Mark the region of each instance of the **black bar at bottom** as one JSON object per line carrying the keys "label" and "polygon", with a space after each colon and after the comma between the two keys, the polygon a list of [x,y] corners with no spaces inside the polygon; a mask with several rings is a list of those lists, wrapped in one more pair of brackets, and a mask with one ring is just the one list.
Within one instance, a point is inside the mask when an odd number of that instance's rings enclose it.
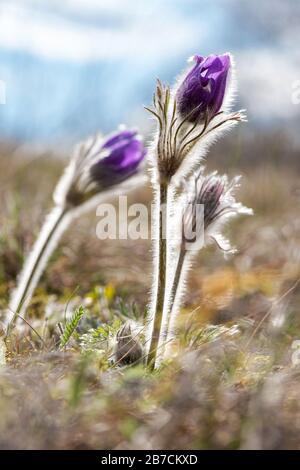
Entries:
{"label": "black bar at bottom", "polygon": [[184,465],[193,468],[208,464],[216,463],[221,464],[235,464],[242,465],[243,469],[250,468],[253,470],[253,463],[271,463],[276,460],[276,464],[282,463],[286,466],[290,462],[294,464],[298,461],[297,451],[228,451],[218,450],[214,451],[208,450],[203,451],[195,450],[188,451],[184,450],[167,450],[169,451],[159,450],[119,451],[99,450],[51,451],[47,450],[27,451],[7,451],[3,450],[0,454],[1,467],[4,468],[4,464],[21,463],[19,464],[29,463],[32,469],[39,466],[44,463],[51,465],[57,463],[61,464],[68,463],[77,463],[94,464],[102,468],[120,465],[126,468],[136,468],[147,465],[150,466],[166,465],[171,467]]}

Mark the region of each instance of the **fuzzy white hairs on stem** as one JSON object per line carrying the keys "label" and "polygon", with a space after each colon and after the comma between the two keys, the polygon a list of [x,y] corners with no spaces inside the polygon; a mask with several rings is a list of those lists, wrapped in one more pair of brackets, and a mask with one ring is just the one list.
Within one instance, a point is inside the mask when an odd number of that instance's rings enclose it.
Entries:
{"label": "fuzzy white hairs on stem", "polygon": [[[73,221],[83,213],[89,210],[108,197],[122,194],[139,185],[145,183],[146,177],[141,170],[141,163],[146,153],[139,137],[135,131],[121,130],[120,132],[110,137],[105,141],[98,135],[88,139],[76,147],[69,164],[57,185],[53,197],[55,205],[48,217],[32,250],[25,263],[16,288],[12,295],[9,306],[9,310],[4,321],[7,329],[7,334],[11,331],[18,317],[25,312],[37,284],[46,266],[47,262],[55,249],[62,235],[69,225]],[[128,162],[128,168],[123,164]]]}
{"label": "fuzzy white hairs on stem", "polygon": [[[245,119],[243,112],[229,112],[235,84],[232,58],[228,53],[221,56],[212,56],[205,59],[196,55],[196,66],[183,74],[172,89],[158,81],[154,95],[152,108],[145,108],[157,119],[157,129],[155,133],[150,151],[152,167],[152,184],[154,189],[156,210],[155,215],[156,236],[154,240],[153,256],[154,262],[154,276],[152,288],[152,294],[147,322],[149,326],[147,336],[149,344],[147,364],[154,368],[159,361],[158,354],[159,346],[164,340],[170,322],[167,317],[172,295],[171,276],[173,261],[175,253],[171,246],[170,239],[169,221],[171,217],[176,200],[174,186],[180,186],[195,170],[203,160],[210,145],[219,137],[239,122]],[[207,80],[207,72],[212,64],[212,81]],[[166,237],[162,237],[163,227],[166,228]],[[201,77],[201,68],[206,71]],[[182,268],[186,265],[188,261],[183,261]],[[220,73],[215,75],[217,69]]]}

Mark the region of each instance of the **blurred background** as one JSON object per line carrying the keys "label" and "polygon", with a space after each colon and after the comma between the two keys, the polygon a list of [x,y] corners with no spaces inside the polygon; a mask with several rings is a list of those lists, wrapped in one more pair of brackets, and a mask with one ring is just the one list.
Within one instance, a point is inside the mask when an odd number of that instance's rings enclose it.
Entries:
{"label": "blurred background", "polygon": [[293,102],[292,95],[300,79],[300,57],[299,53],[300,33],[300,4],[293,0],[254,0],[249,3],[237,0],[154,0],[150,2],[143,0],[50,0],[0,0],[0,78],[6,85],[6,104],[0,107],[0,139],[4,141],[51,146],[73,142],[98,130],[109,132],[121,123],[140,127],[145,133],[149,128],[149,119],[143,108],[151,99],[156,76],[171,84],[186,64],[187,58],[196,53],[204,55],[229,51],[235,55],[238,74],[238,107],[247,108],[249,120],[248,132],[261,132],[284,131],[295,144],[299,145],[300,104]]}

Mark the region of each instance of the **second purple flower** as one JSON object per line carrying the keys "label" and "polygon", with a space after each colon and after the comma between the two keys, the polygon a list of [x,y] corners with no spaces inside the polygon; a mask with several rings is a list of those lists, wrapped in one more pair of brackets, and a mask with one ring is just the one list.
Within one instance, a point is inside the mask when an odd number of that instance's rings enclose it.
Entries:
{"label": "second purple flower", "polygon": [[102,148],[100,150],[100,158],[90,167],[90,174],[93,181],[102,188],[105,188],[120,183],[129,177],[136,173],[140,164],[145,157],[146,151],[141,140],[136,131],[128,130],[123,130],[111,136],[102,144]]}

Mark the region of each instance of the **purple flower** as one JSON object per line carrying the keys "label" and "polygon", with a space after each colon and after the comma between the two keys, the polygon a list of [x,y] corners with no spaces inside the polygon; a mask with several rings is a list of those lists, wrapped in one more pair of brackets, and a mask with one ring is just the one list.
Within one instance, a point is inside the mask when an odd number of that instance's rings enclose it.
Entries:
{"label": "purple flower", "polygon": [[[183,217],[183,239],[189,242],[201,239],[204,233],[205,243],[212,240],[216,241],[219,246],[226,251],[230,249],[230,244],[222,235],[220,231],[226,221],[240,214],[252,214],[252,210],[244,206],[240,203],[236,201],[234,193],[239,186],[240,176],[238,176],[229,181],[226,175],[220,176],[216,172],[206,175],[203,172],[202,167],[199,174],[190,180],[191,188],[191,193],[186,196],[189,203]],[[184,234],[193,234],[194,239],[191,239]]]}
{"label": "purple flower", "polygon": [[222,177],[207,177],[204,181],[199,190],[197,197],[197,204],[203,204],[204,208],[204,227],[209,226],[214,220],[217,214],[220,207],[220,199],[223,194],[225,189],[225,185],[224,181]]}
{"label": "purple flower", "polygon": [[198,120],[204,120],[208,111],[210,117],[216,114],[220,109],[222,105],[225,93],[227,80],[231,63],[229,54],[219,55],[211,55],[205,58],[200,56],[194,55],[195,65],[186,76],[179,88],[176,96],[179,113],[184,118],[188,117],[189,122],[195,122]]}
{"label": "purple flower", "polygon": [[102,188],[108,187],[120,183],[137,172],[139,166],[146,154],[146,151],[136,131],[125,130],[117,133],[110,137],[102,144],[101,153],[104,152],[104,156],[91,166],[90,173],[93,181]]}

